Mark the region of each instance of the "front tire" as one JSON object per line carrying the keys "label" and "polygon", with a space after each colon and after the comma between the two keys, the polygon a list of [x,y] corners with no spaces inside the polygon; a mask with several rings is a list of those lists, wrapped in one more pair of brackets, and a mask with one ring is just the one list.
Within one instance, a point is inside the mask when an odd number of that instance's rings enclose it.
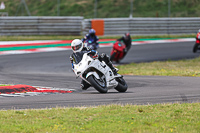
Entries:
{"label": "front tire", "polygon": [[103,93],[107,93],[108,90],[107,87],[105,79],[99,79],[101,80],[97,79],[95,79],[97,78],[92,75],[87,78],[87,79],[90,83],[98,92]]}
{"label": "front tire", "polygon": [[124,77],[118,77],[120,78],[116,78],[116,80],[118,83],[118,85],[114,88],[119,92],[126,92],[128,87],[128,86],[124,79],[122,78]]}

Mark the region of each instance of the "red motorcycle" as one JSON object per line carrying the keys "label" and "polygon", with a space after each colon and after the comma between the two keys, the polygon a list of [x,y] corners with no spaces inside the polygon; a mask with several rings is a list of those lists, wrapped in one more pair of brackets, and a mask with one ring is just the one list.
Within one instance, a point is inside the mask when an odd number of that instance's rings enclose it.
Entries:
{"label": "red motorcycle", "polygon": [[198,49],[199,51],[200,49],[200,31],[198,34],[197,32],[196,41],[196,42],[193,48],[193,52],[196,53]]}
{"label": "red motorcycle", "polygon": [[113,45],[113,46],[110,56],[110,60],[112,61],[116,61],[118,64],[120,61],[121,60],[124,58],[126,45],[122,42],[120,41],[116,41]]}

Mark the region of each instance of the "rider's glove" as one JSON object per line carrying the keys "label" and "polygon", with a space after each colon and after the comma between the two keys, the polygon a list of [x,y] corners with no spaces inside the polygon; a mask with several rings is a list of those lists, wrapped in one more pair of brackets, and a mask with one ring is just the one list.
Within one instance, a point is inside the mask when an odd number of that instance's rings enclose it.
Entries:
{"label": "rider's glove", "polygon": [[88,52],[88,55],[92,55],[93,58],[98,58],[98,52],[94,50],[92,50]]}
{"label": "rider's glove", "polygon": [[70,55],[70,62],[73,63],[73,59]]}
{"label": "rider's glove", "polygon": [[93,50],[90,50],[90,52],[89,50],[87,54],[90,55],[88,54],[95,56],[93,55],[97,54],[97,51]]}
{"label": "rider's glove", "polygon": [[126,53],[127,51],[127,47],[122,50]]}
{"label": "rider's glove", "polygon": [[99,43],[96,43],[96,49],[99,48]]}
{"label": "rider's glove", "polygon": [[96,52],[96,54],[92,57],[96,59],[98,58],[98,52]]}

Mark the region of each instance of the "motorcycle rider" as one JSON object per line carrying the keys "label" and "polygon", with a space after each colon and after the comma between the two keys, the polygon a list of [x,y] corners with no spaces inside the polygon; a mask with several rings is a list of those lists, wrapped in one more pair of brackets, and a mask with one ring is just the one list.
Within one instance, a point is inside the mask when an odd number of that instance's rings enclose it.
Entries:
{"label": "motorcycle rider", "polygon": [[199,29],[196,35],[196,39],[195,43],[193,47],[193,53],[196,53],[198,49],[199,51],[200,49],[200,29]]}
{"label": "motorcycle rider", "polygon": [[99,41],[98,43],[99,38],[97,37],[95,33],[97,32],[93,29],[90,29],[89,32],[89,34],[86,34],[82,40],[83,44],[86,40],[93,40],[94,43],[96,43],[96,49],[99,48]]}
{"label": "motorcycle rider", "polygon": [[117,39],[117,41],[121,41],[125,43],[124,44],[126,45],[126,48],[124,50],[124,56],[125,56],[131,47],[132,43],[131,37],[129,33],[125,33],[124,36],[123,36],[119,39]]}
{"label": "motorcycle rider", "polygon": [[[113,66],[111,60],[110,62],[109,56],[104,53],[103,53],[100,55],[98,55],[98,52],[94,50],[88,49],[90,48],[84,47],[84,46],[83,42],[79,39],[75,39],[71,42],[71,46],[73,53],[70,57],[70,60],[72,65],[72,69],[74,69],[74,65],[72,64],[80,62],[82,59],[84,53],[87,53],[91,55],[96,58],[97,58],[101,61],[103,61],[110,67],[114,74],[114,75],[118,75],[117,74],[118,69],[117,69]],[[89,85],[86,81],[82,80],[81,84],[81,88],[84,90],[85,90],[90,87],[90,83]]]}
{"label": "motorcycle rider", "polygon": [[200,38],[197,37],[200,35],[200,28],[197,33],[196,38],[197,39],[199,40]]}

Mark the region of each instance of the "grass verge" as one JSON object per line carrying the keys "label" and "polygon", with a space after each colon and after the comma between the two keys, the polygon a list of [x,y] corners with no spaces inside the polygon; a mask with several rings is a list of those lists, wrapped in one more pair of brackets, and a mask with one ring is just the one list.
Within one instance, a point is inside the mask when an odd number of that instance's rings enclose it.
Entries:
{"label": "grass verge", "polygon": [[137,132],[188,132],[188,133],[200,131],[200,103],[191,103],[193,104],[186,103],[180,104],[171,104],[143,105],[111,105],[94,107],[80,108],[57,108],[38,110],[6,110],[8,111],[0,110],[0,126],[1,132],[89,132],[96,132],[100,133],[105,132],[118,132],[116,133],[124,132],[128,133]]}
{"label": "grass verge", "polygon": [[200,68],[199,70],[200,62],[200,57],[193,59],[187,59],[176,61],[158,61],[147,63],[133,63],[125,65],[118,66],[119,70],[120,70],[119,73],[125,75],[140,75],[159,76],[187,76],[200,77]]}
{"label": "grass verge", "polygon": [[[83,36],[1,36],[0,39],[0,41],[23,41],[40,40],[72,40],[76,38],[80,38],[79,39],[83,38]],[[195,38],[196,34],[190,34],[188,35],[159,35],[143,36],[132,36],[132,39],[141,39],[146,38],[144,39],[149,38],[186,38],[188,37]],[[120,36],[99,36],[100,39],[116,39],[122,37]]]}
{"label": "grass verge", "polygon": [[9,86],[9,84],[0,84],[0,86]]}

